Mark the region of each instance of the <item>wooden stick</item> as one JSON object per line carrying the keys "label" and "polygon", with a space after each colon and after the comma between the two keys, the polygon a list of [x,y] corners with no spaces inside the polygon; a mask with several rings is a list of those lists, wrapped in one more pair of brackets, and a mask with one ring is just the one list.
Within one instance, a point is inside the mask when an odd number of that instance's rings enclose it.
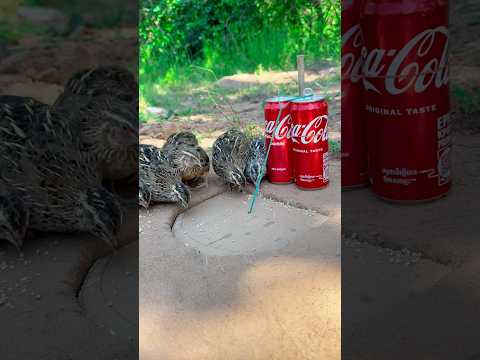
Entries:
{"label": "wooden stick", "polygon": [[298,76],[299,92],[299,96],[304,96],[304,91],[305,87],[304,76],[305,69],[304,68],[304,55],[297,55],[297,66]]}

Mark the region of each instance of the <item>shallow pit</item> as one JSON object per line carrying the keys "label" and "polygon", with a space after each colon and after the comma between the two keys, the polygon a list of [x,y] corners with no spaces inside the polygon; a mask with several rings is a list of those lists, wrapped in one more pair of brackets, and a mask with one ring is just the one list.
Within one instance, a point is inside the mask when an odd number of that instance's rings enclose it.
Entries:
{"label": "shallow pit", "polygon": [[267,252],[283,248],[292,241],[303,238],[308,231],[321,225],[326,221],[327,217],[313,211],[295,208],[276,201],[258,197],[252,214],[248,214],[248,208],[251,195],[230,192],[226,192],[200,204],[179,215],[173,227],[173,233],[175,238],[207,255],[220,256],[238,255]]}

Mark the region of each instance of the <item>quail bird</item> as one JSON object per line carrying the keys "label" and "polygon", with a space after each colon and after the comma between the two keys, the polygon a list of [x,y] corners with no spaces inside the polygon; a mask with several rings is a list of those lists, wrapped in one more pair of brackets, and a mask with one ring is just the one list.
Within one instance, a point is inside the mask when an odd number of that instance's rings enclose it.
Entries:
{"label": "quail bird", "polygon": [[244,173],[247,181],[255,185],[261,173],[265,175],[266,171],[265,167],[265,163],[267,152],[265,145],[265,138],[261,137],[250,140],[248,151],[246,164]]}
{"label": "quail bird", "polygon": [[212,163],[215,173],[223,179],[229,185],[232,190],[242,190],[246,185],[246,179],[244,173],[249,147],[249,141],[245,134],[238,130],[233,129],[226,132],[216,139],[213,145]]}
{"label": "quail bird", "polygon": [[181,132],[170,135],[163,147],[163,150],[168,160],[173,167],[179,169],[183,182],[192,188],[197,188],[206,183],[205,176],[209,171],[210,167],[210,160],[208,155],[204,149],[199,146],[195,135],[189,132]]}
{"label": "quail bird", "polygon": [[29,212],[28,229],[44,232],[88,232],[103,240],[112,246],[116,246],[116,234],[122,220],[123,212],[115,197],[101,186],[101,182],[92,159],[80,150],[80,145],[77,135],[79,130],[57,113],[52,113],[48,107],[34,103],[29,98],[7,97],[0,97],[0,178],[11,187],[22,190],[22,196],[18,198]]}
{"label": "quail bird", "polygon": [[97,160],[97,166],[104,181],[114,181],[127,178],[136,175],[138,167],[138,85],[133,75],[126,69],[114,66],[104,66],[82,71],[76,74],[68,80],[64,90],[55,103],[52,111],[67,115],[80,129],[79,135],[83,151],[93,154]]}
{"label": "quail bird", "polygon": [[139,204],[144,207],[149,205],[150,202],[176,203],[186,209],[190,200],[190,193],[188,188],[182,181],[179,169],[173,168],[170,164],[162,150],[150,145],[146,145],[140,144],[140,160],[139,164],[140,172],[140,177]]}

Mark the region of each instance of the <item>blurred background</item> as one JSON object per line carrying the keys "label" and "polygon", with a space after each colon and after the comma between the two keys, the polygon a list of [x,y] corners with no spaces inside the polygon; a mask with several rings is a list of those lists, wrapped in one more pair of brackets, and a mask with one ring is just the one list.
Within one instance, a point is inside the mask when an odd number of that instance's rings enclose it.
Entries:
{"label": "blurred background", "polygon": [[115,64],[124,66],[131,70],[134,74],[138,74],[138,35],[137,31],[138,13],[138,2],[133,0],[124,1],[112,0],[2,0],[0,4],[0,94],[30,96],[46,103],[52,103],[63,89],[66,79],[79,70],[101,64]]}
{"label": "blurred background", "polygon": [[338,110],[336,104],[340,89],[339,63],[340,59],[340,1],[330,0],[216,0],[141,0],[139,29],[140,45],[140,102],[141,142],[160,143],[171,133],[180,129],[192,130],[208,143],[226,127],[235,126],[258,133],[263,125],[261,102],[264,98],[280,94],[297,94],[296,55],[305,54],[307,87],[313,88],[315,92],[327,95],[333,106],[333,114]]}

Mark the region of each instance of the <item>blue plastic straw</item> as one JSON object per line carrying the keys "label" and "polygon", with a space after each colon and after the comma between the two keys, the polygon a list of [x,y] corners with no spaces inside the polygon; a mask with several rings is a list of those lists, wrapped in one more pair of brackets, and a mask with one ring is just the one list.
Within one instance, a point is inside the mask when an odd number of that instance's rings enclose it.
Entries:
{"label": "blue plastic straw", "polygon": [[[271,137],[264,163],[261,169],[255,185],[255,190],[252,197],[249,207],[248,214],[252,213],[254,205],[258,196],[260,192],[260,185],[265,173],[267,166],[268,159],[271,147],[274,140],[274,137],[278,127],[278,122],[281,116],[282,111],[286,106],[281,107],[276,120],[274,130]],[[295,97],[290,100],[290,101],[312,97],[313,93],[308,95]]]}

